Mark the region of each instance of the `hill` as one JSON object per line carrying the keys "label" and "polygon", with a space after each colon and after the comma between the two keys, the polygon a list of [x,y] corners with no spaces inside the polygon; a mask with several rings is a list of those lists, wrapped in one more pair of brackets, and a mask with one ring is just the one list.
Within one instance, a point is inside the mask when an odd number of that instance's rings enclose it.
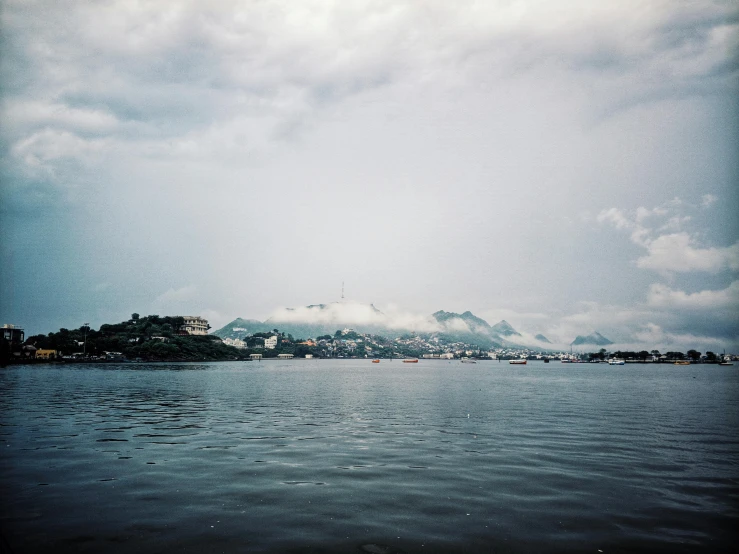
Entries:
{"label": "hill", "polygon": [[603,346],[615,344],[595,330],[594,332],[586,336],[578,335],[571,344],[574,346],[581,345],[592,345]]}
{"label": "hill", "polygon": [[519,332],[514,329],[507,321],[503,320],[491,327],[494,332],[501,337],[522,336]]}
{"label": "hill", "polygon": [[253,334],[257,332],[265,332],[271,330],[268,324],[254,319],[247,319],[237,318],[223,327],[213,332],[212,334],[223,339],[227,338],[232,339],[242,338],[248,334]]}
{"label": "hill", "polygon": [[106,352],[122,353],[128,359],[138,358],[148,361],[205,361],[228,360],[241,357],[240,351],[223,343],[219,337],[211,335],[200,335],[184,336],[178,335],[177,331],[184,322],[183,317],[153,315],[141,317],[134,313],[133,319],[115,324],[102,324],[98,330],[82,327],[74,330],[60,329],[59,332],[29,337],[26,342],[33,345],[37,348],[57,350],[66,356],[84,352],[87,356],[105,356]]}

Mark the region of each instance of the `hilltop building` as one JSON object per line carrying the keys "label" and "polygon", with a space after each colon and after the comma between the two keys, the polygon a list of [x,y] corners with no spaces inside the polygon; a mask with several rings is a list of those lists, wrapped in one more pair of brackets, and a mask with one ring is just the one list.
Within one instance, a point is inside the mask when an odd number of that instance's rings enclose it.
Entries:
{"label": "hilltop building", "polygon": [[207,335],[210,327],[207,320],[198,316],[183,316],[184,322],[180,327],[179,330],[181,334],[194,335]]}
{"label": "hilltop building", "polygon": [[15,326],[11,324],[3,324],[2,328],[0,328],[2,338],[7,341],[16,344],[24,342],[24,329]]}
{"label": "hilltop building", "polygon": [[278,339],[276,335],[274,335],[264,339],[264,348],[267,349],[275,349],[277,345],[277,341]]}

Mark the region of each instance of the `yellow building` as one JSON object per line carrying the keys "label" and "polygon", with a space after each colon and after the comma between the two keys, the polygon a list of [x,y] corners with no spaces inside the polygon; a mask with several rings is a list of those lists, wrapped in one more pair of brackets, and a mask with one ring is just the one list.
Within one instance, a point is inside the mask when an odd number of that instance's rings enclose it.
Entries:
{"label": "yellow building", "polygon": [[35,359],[41,359],[52,360],[58,358],[58,353],[56,350],[46,349],[37,349],[35,355]]}

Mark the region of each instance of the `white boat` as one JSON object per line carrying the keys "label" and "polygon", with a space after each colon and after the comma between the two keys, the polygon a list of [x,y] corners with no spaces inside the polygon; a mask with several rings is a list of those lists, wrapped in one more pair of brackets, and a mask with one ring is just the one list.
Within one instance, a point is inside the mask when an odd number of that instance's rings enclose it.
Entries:
{"label": "white boat", "polygon": [[625,360],[621,359],[613,358],[608,360],[608,364],[611,365],[625,365]]}
{"label": "white boat", "polygon": [[466,357],[464,357],[460,359],[461,363],[476,363],[476,360]]}

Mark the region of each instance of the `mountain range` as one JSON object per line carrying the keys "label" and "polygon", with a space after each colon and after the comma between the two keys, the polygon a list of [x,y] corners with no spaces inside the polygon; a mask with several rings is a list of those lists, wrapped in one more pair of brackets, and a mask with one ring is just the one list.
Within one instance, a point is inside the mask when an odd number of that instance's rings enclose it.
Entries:
{"label": "mountain range", "polygon": [[[438,336],[452,342],[463,342],[485,348],[525,346],[536,349],[545,349],[553,343],[541,333],[528,340],[504,319],[493,325],[469,311],[461,313],[438,311],[428,317],[408,318],[389,316],[370,304],[336,302],[327,304],[316,304],[298,308],[290,308],[279,310],[266,321],[238,318],[213,333],[222,338],[242,338],[246,335],[258,332],[269,332],[275,329],[298,338],[313,338],[325,335],[333,335],[338,329],[351,328],[361,333],[368,333],[394,338],[413,333]],[[599,333],[595,332],[585,336],[578,336],[572,345],[605,345],[613,343]]]}
{"label": "mountain range", "polygon": [[614,343],[596,331],[586,336],[578,335],[571,344],[574,346],[581,345],[590,345],[605,346],[610,345]]}

